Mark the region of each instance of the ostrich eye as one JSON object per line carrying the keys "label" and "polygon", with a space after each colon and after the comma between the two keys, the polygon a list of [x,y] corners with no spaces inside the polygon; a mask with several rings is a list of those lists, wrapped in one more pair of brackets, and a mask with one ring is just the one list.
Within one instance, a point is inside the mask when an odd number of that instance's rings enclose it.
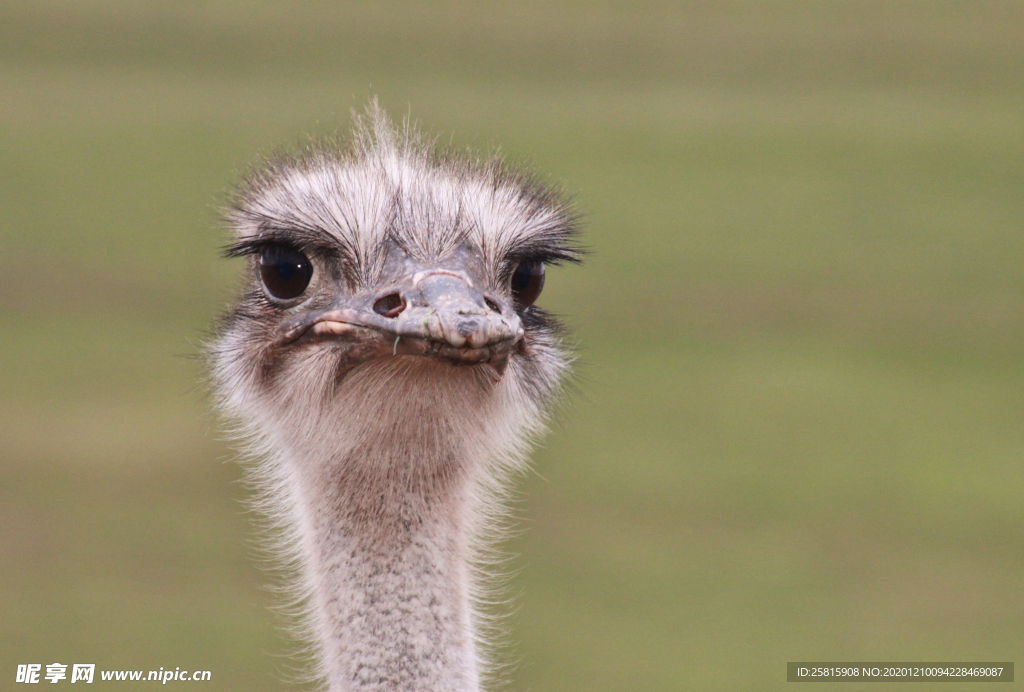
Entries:
{"label": "ostrich eye", "polygon": [[282,300],[294,299],[302,295],[309,284],[313,274],[313,265],[304,253],[288,247],[275,245],[265,248],[259,256],[259,268],[261,279],[267,291],[272,297]]}
{"label": "ostrich eye", "polygon": [[544,285],[545,269],[544,263],[536,260],[527,260],[520,263],[516,268],[512,276],[511,283],[512,296],[521,307],[529,307],[536,301],[540,294]]}

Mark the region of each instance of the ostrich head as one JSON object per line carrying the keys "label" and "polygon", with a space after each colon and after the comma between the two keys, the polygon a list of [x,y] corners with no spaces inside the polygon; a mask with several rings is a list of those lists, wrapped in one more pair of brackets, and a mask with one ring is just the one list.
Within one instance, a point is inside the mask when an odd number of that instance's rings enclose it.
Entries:
{"label": "ostrich head", "polygon": [[305,604],[307,631],[329,689],[474,690],[486,665],[480,646],[481,622],[473,603],[480,590],[479,556],[502,509],[510,471],[519,468],[569,365],[556,322],[537,305],[547,265],[575,260],[573,216],[560,194],[498,161],[438,152],[410,126],[396,127],[372,106],[347,145],[315,145],[299,156],[281,157],[256,170],[239,192],[229,220],[234,239],[227,254],[249,258],[249,284],[209,349],[219,404],[249,443],[253,470],[264,491],[264,508],[281,530],[276,545],[298,564],[297,592]]}

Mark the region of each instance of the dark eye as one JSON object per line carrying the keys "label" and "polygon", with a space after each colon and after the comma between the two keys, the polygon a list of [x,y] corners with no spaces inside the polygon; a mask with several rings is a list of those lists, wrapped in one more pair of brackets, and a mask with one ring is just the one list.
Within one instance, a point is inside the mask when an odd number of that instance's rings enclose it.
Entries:
{"label": "dark eye", "polygon": [[285,246],[269,246],[259,255],[259,270],[262,281],[267,291],[272,297],[283,300],[293,299],[301,296],[309,284],[313,274],[313,267],[306,255],[299,251]]}
{"label": "dark eye", "polygon": [[527,260],[522,262],[516,267],[511,280],[511,288],[513,297],[521,307],[529,307],[537,300],[543,288],[545,273],[545,267],[542,262],[535,260]]}

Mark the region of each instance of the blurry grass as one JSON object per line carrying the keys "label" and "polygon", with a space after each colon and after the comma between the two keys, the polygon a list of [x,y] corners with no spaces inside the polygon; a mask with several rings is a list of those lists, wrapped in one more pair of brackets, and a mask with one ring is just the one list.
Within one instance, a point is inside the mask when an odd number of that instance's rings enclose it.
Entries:
{"label": "blurry grass", "polygon": [[345,126],[348,111],[376,93],[396,116],[408,112],[457,144],[502,148],[576,191],[593,251],[586,266],[552,273],[544,304],[569,317],[581,346],[579,388],[525,483],[525,534],[511,545],[518,557],[514,690],[782,689],[786,660],[1011,660],[1024,642],[1024,496],[1019,462],[1024,451],[1024,273],[1023,11],[1017,3],[902,2],[614,4],[402,4],[165,3],[105,1],[0,3],[0,358],[0,677],[23,662],[94,661],[102,668],[209,667],[217,690],[278,689],[286,644],[276,632],[250,549],[238,473],[206,412],[199,365],[189,358],[231,293],[238,267],[218,260],[217,204],[245,164],[277,142]]}
{"label": "blurry grass", "polygon": [[637,675],[652,689],[678,687],[686,680],[707,689],[774,688],[778,661],[802,657],[819,661],[838,650],[854,660],[1014,656],[1024,604],[1016,591],[1022,567],[1019,461],[1021,409],[1019,372],[1006,382],[993,372],[943,374],[848,354],[764,344],[751,348],[659,350],[640,357],[636,366],[607,371],[600,391],[575,414],[592,420],[585,435],[556,436],[545,453],[545,483],[534,484],[534,525],[528,537],[539,560],[537,583],[559,584],[534,599],[528,590],[521,619],[522,637],[532,639],[538,687],[546,681],[545,667],[573,666],[571,675],[586,675],[579,688],[631,689]]}

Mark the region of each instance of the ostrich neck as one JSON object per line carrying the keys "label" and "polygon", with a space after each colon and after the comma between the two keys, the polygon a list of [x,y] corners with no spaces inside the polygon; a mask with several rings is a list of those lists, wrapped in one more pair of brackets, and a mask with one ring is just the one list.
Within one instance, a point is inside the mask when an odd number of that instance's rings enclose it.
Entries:
{"label": "ostrich neck", "polygon": [[467,502],[472,464],[452,441],[423,444],[391,437],[364,445],[331,460],[298,464],[297,500],[315,630],[318,636],[323,668],[330,692],[366,691],[467,692],[479,690],[478,666],[469,597]]}

